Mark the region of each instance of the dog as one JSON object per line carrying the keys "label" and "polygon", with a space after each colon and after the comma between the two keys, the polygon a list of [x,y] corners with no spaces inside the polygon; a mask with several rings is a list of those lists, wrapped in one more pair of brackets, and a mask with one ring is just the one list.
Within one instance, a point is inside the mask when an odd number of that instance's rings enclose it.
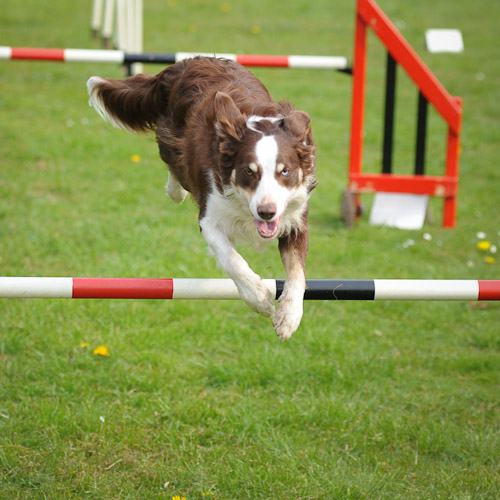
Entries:
{"label": "dog", "polygon": [[[161,159],[168,165],[167,195],[176,203],[181,203],[189,192],[199,208],[199,224],[202,234],[220,266],[234,282],[241,297],[251,309],[266,317],[271,317],[278,337],[283,340],[290,338],[299,326],[302,318],[305,287],[305,262],[308,249],[308,213],[310,193],[316,185],[315,145],[313,141],[309,115],[294,108],[288,101],[274,102],[265,86],[246,68],[230,60],[207,57],[198,57],[181,61],[152,76],[142,74],[123,79],[106,79],[94,76],[88,80],[89,103],[103,117],[119,128],[135,133],[155,131]],[[286,274],[286,280],[276,311],[274,295],[234,247],[237,242],[248,243],[257,249],[276,239]]]}

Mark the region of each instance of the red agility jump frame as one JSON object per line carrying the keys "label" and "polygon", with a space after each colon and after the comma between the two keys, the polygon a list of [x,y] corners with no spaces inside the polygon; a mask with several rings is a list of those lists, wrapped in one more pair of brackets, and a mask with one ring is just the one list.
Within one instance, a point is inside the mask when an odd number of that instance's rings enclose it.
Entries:
{"label": "red agility jump frame", "polygon": [[[353,80],[351,137],[348,191],[358,197],[360,193],[381,191],[431,195],[444,197],[443,227],[454,227],[456,218],[456,204],[458,184],[460,135],[462,114],[461,99],[450,95],[403,37],[384,13],[373,0],[358,0],[356,18],[355,46]],[[362,172],[363,134],[364,126],[365,92],[367,49],[367,28],[371,28],[397,63],[401,65],[416,84],[425,98],[432,104],[448,125],[445,175],[441,177],[420,175],[367,174]]]}

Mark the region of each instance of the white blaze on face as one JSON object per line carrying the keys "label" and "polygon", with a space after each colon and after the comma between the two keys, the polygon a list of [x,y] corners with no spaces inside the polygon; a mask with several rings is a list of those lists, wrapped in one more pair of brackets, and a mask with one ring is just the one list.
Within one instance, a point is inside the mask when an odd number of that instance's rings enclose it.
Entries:
{"label": "white blaze on face", "polygon": [[[264,136],[256,142],[255,153],[258,165],[261,174],[258,186],[250,201],[250,209],[254,217],[254,220],[261,237],[266,238],[273,238],[278,234],[280,220],[286,208],[289,191],[285,187],[278,183],[276,177],[278,154],[278,145],[274,136]],[[259,213],[259,208],[264,206],[275,207],[275,215],[267,220],[262,217]]]}

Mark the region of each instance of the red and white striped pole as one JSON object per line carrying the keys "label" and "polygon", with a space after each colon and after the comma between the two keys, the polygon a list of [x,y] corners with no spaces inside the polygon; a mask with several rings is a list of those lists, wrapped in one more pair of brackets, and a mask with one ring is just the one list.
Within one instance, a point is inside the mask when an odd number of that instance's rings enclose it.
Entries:
{"label": "red and white striped pole", "polygon": [[223,58],[235,61],[245,66],[254,67],[271,67],[336,70],[346,72],[351,72],[346,57],[326,56],[272,55],[244,55],[225,53],[195,53],[187,52],[165,53],[128,53],[122,50],[64,49],[36,48],[29,48],[0,46],[0,60],[26,60],[72,62],[105,63],[130,64],[135,63],[144,63],[173,64],[184,59],[200,56]]}
{"label": "red and white striped pole", "polygon": [[[233,281],[229,279],[187,279],[95,278],[46,277],[0,277],[0,298],[56,298],[109,299],[198,299],[206,300],[239,299],[238,291]],[[466,301],[500,301],[500,280],[419,280],[393,279],[371,280],[308,280],[304,300],[387,300]],[[263,281],[277,300],[283,291],[284,280],[267,279]]]}

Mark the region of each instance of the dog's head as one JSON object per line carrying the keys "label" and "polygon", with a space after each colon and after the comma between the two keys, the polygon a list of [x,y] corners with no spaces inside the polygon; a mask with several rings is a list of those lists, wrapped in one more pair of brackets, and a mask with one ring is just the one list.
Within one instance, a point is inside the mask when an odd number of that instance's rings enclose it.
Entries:
{"label": "dog's head", "polygon": [[261,238],[272,239],[280,233],[280,223],[284,215],[294,211],[303,211],[310,192],[316,185],[315,174],[315,150],[310,125],[310,118],[307,113],[291,109],[279,116],[247,116],[240,111],[229,95],[219,92],[215,98],[216,130],[223,188],[231,191],[247,204]]}

